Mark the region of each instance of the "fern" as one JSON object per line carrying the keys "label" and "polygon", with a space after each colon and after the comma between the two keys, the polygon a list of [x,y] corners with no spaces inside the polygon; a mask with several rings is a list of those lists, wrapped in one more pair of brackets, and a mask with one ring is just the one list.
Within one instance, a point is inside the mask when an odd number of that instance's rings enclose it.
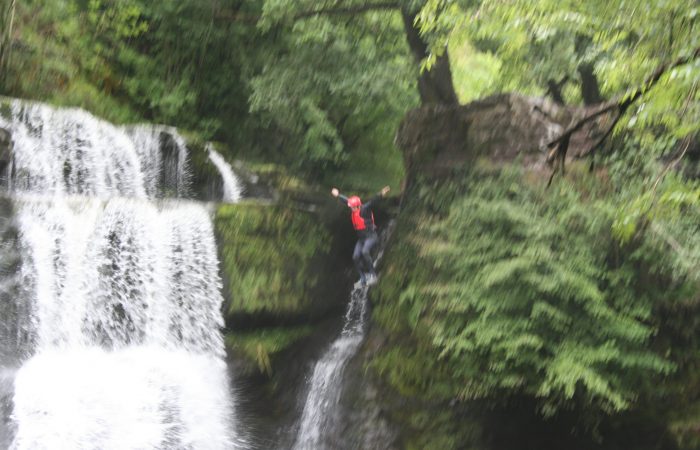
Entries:
{"label": "fern", "polygon": [[[650,232],[640,235],[634,247],[620,248],[615,226],[618,208],[607,192],[592,190],[583,198],[578,187],[565,185],[547,192],[523,184],[518,173],[489,174],[474,172],[468,180],[445,181],[433,194],[421,195],[420,186],[407,195],[410,200],[394,238],[406,245],[393,245],[386,256],[385,273],[376,298],[375,319],[394,335],[401,335],[415,344],[413,359],[429,365],[431,373],[403,373],[401,364],[391,368],[389,380],[406,392],[420,392],[417,382],[423,375],[449,389],[454,397],[466,400],[483,398],[498,401],[522,394],[538,399],[540,411],[547,416],[585,404],[590,415],[611,414],[632,407],[648,379],[661,379],[673,371],[676,365],[656,352],[652,341],[660,326],[653,318],[654,311],[677,296],[683,289],[668,289],[690,279],[675,270],[673,251]],[[668,193],[663,202],[685,203],[693,195]],[[385,369],[388,360],[395,363],[396,356],[380,356],[376,364]],[[700,244],[687,229],[683,236],[693,236],[691,249],[700,254]],[[649,276],[660,277],[656,286],[648,286]],[[426,397],[433,395],[429,380]],[[445,198],[454,199],[448,206],[442,203]]]}

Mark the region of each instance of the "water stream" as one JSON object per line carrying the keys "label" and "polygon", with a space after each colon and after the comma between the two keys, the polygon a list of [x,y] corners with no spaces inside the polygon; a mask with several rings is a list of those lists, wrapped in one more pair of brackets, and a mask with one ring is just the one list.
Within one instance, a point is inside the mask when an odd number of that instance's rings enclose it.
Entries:
{"label": "water stream", "polygon": [[[368,310],[368,287],[358,284],[353,287],[345,313],[344,324],[340,335],[331,345],[316,364],[312,373],[296,439],[293,448],[297,450],[308,450],[331,449],[334,445],[331,440],[342,419],[339,403],[343,389],[343,379],[344,371],[349,361],[356,353],[365,336]],[[382,257],[384,246],[394,224],[389,224],[380,236],[379,253],[375,262],[375,266]]]}
{"label": "water stream", "polygon": [[238,179],[235,175],[229,163],[209,144],[208,146],[209,158],[218,169],[222,176],[223,184],[223,201],[233,203],[239,201],[243,193],[243,189]]}
{"label": "water stream", "polygon": [[338,410],[337,406],[342,392],[342,374],[349,360],[355,353],[364,337],[364,329],[367,304],[367,287],[355,287],[351,294],[345,317],[345,324],[340,335],[316,364],[312,375],[309,390],[303,411],[299,431],[294,446],[295,450],[307,450],[328,448],[324,442],[324,436],[329,435],[338,417]]}

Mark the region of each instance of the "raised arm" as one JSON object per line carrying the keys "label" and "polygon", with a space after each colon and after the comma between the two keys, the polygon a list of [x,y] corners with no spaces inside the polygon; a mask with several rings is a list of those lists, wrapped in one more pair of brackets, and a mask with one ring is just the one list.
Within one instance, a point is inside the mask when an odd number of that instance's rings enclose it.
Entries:
{"label": "raised arm", "polygon": [[338,189],[334,187],[333,189],[332,187],[331,193],[333,196],[338,198],[340,202],[347,206],[348,198],[340,193]]}
{"label": "raised arm", "polygon": [[371,198],[366,202],[365,202],[363,206],[366,207],[371,208],[375,202],[382,198],[383,197],[390,191],[390,187],[389,186],[385,186],[385,187],[381,189],[381,191]]}

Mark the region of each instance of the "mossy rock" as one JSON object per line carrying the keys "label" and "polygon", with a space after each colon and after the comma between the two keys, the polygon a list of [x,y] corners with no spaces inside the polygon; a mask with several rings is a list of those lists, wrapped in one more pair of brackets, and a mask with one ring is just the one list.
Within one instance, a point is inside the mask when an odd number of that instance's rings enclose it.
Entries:
{"label": "mossy rock", "polygon": [[273,373],[273,362],[275,357],[312,333],[313,327],[308,325],[286,327],[271,327],[239,332],[229,332],[226,336],[226,346],[249,363],[245,369],[246,372],[259,372],[270,377]]}
{"label": "mossy rock", "polygon": [[302,321],[328,311],[329,303],[320,292],[333,291],[337,274],[332,273],[335,265],[331,253],[331,234],[326,224],[320,221],[319,215],[290,206],[244,203],[234,205],[220,205],[216,213],[215,226],[226,293],[228,299],[224,312],[229,322],[242,317],[252,317]]}
{"label": "mossy rock", "polygon": [[1,117],[6,120],[10,120],[12,116],[12,112],[10,100],[6,98],[0,97],[0,117]]}
{"label": "mossy rock", "polygon": [[188,159],[188,165],[191,177],[190,180],[190,190],[193,197],[199,200],[206,201],[216,199],[221,200],[223,191],[223,183],[221,175],[216,167],[211,161],[208,154],[207,143],[196,136],[186,133],[181,132],[187,143]]}

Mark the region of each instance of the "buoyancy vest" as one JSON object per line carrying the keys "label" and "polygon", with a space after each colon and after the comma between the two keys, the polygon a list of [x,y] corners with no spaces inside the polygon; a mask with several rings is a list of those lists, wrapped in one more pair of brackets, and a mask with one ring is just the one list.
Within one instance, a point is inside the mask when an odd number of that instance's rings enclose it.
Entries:
{"label": "buoyancy vest", "polygon": [[351,218],[353,226],[356,231],[374,230],[375,228],[373,213],[369,210],[369,217],[364,217],[360,214],[363,210],[362,208],[358,208],[351,211]]}

